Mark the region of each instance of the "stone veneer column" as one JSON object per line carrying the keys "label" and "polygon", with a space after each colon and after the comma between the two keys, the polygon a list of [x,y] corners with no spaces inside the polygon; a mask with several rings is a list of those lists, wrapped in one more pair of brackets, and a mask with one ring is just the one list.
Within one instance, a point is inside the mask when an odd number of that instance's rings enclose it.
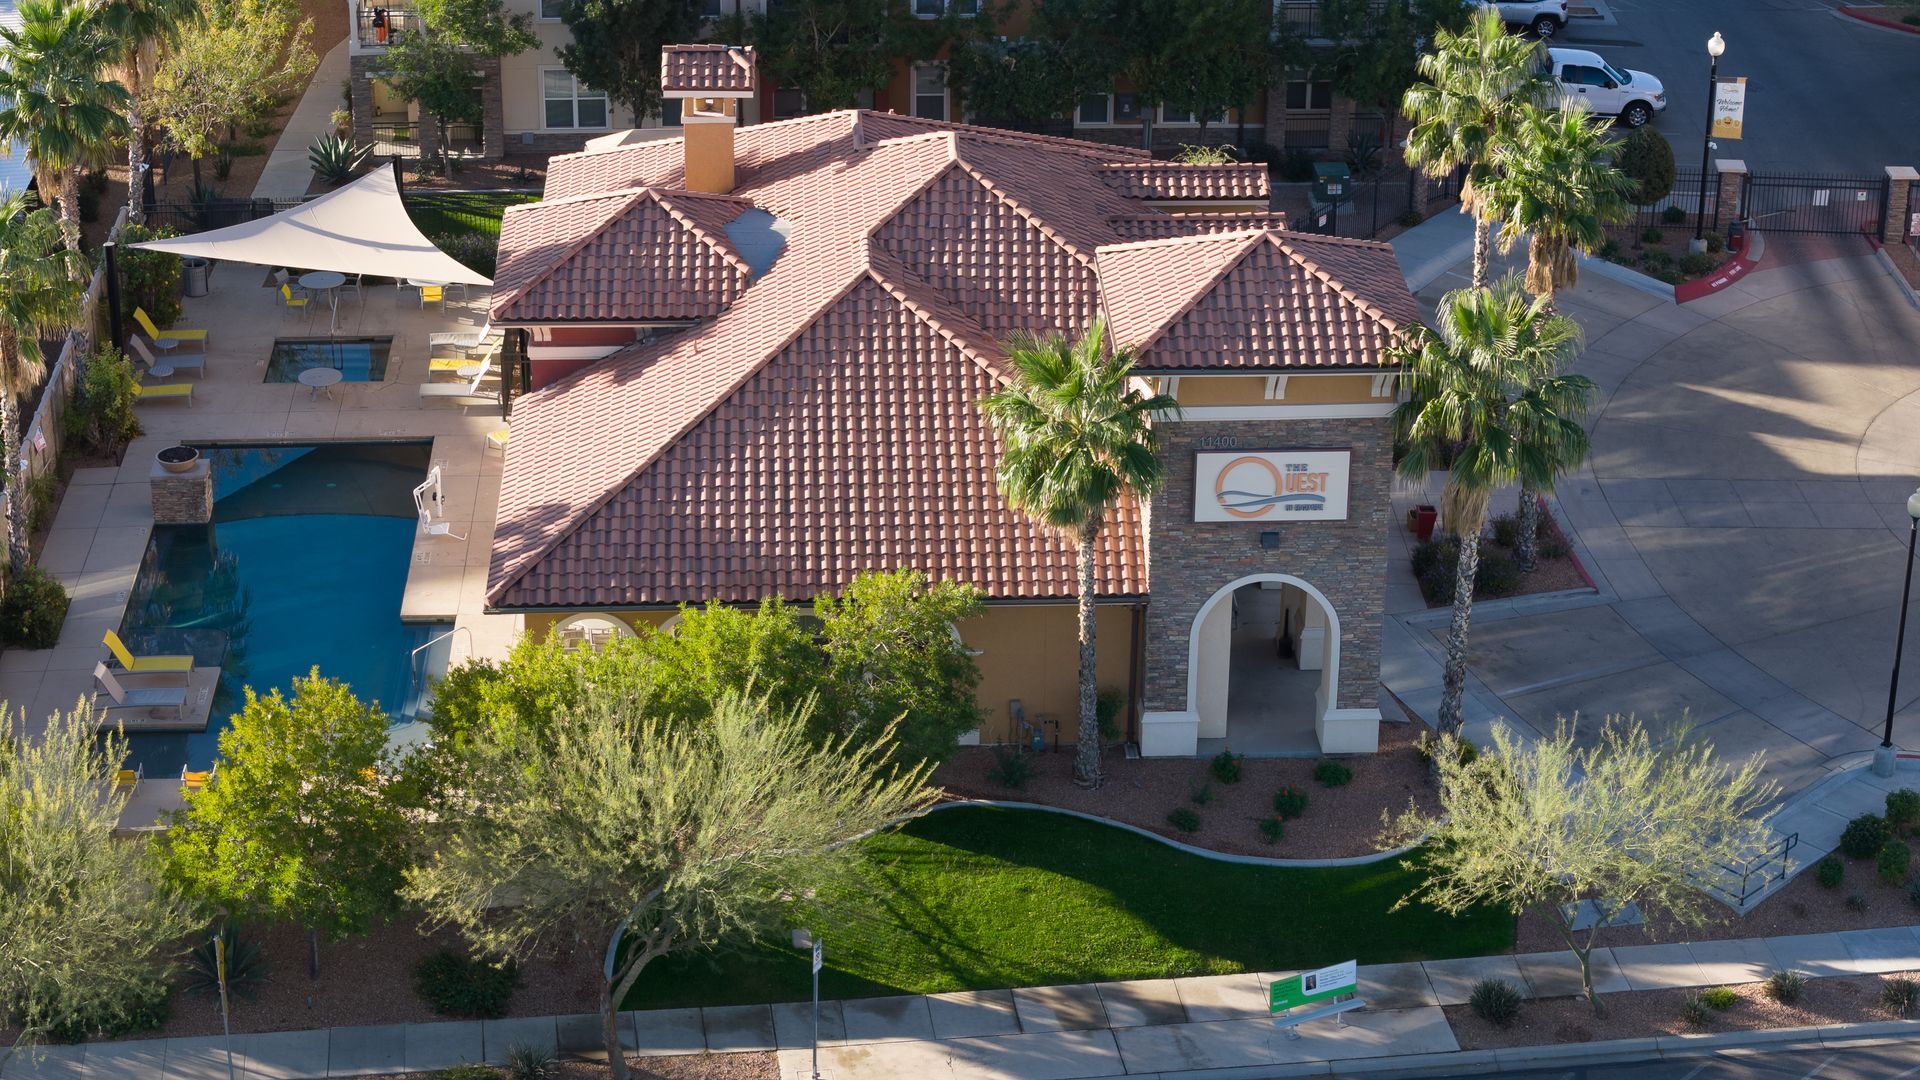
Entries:
{"label": "stone veneer column", "polygon": [[1713,226],[1713,231],[1724,231],[1728,225],[1742,216],[1740,203],[1748,170],[1743,160],[1735,159],[1720,160],[1716,159],[1714,163],[1718,176],[1718,185]]}
{"label": "stone veneer column", "polygon": [[1328,152],[1337,159],[1344,160],[1348,147],[1348,139],[1356,106],[1354,99],[1336,94],[1333,99],[1329,115],[1328,142]]}
{"label": "stone veneer column", "polygon": [[1887,166],[1885,170],[1889,178],[1889,187],[1885,226],[1882,231],[1882,242],[1888,244],[1903,243],[1911,234],[1909,227],[1909,217],[1914,205],[1912,197],[1913,188],[1920,179],[1920,172],[1910,166]]}
{"label": "stone veneer column", "polygon": [[188,472],[177,473],[166,470],[156,461],[150,469],[150,493],[155,524],[204,524],[210,522],[213,508],[213,493],[210,464],[206,457],[200,457]]}
{"label": "stone veneer column", "polygon": [[495,161],[505,156],[504,110],[501,62],[498,57],[484,57],[479,60],[478,67],[483,77],[481,90],[482,108],[482,120],[480,134],[482,141],[482,158]]}
{"label": "stone veneer column", "polygon": [[[1339,625],[1340,668],[1331,707],[1343,721],[1340,743],[1326,748],[1368,752],[1377,740],[1380,659],[1392,474],[1390,424],[1386,418],[1220,421],[1163,421],[1156,425],[1169,481],[1149,506],[1148,552],[1151,598],[1147,610],[1142,747],[1147,754],[1191,754],[1198,727],[1197,704],[1188,697],[1189,650],[1196,617],[1209,598],[1234,581],[1256,574],[1285,574],[1311,585],[1329,600]],[[1346,522],[1194,522],[1195,453],[1202,438],[1210,440],[1209,449],[1350,449],[1352,456]],[[1263,532],[1278,532],[1280,544],[1271,550],[1260,546]]]}
{"label": "stone veneer column", "polygon": [[1266,91],[1264,120],[1262,137],[1265,142],[1276,148],[1284,149],[1286,144],[1288,111],[1286,107],[1285,82],[1282,78]]}
{"label": "stone veneer column", "polygon": [[352,113],[353,139],[356,145],[369,146],[375,141],[373,128],[374,110],[371,82],[380,73],[370,57],[357,55],[350,58],[351,109]]}

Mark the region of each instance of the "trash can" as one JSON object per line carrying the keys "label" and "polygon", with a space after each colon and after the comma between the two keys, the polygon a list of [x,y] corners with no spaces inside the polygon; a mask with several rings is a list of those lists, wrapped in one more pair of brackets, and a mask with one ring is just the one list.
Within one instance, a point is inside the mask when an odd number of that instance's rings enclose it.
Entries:
{"label": "trash can", "polygon": [[207,259],[196,257],[182,257],[182,264],[184,292],[187,297],[202,297],[208,294],[209,288],[210,263]]}
{"label": "trash can", "polygon": [[1729,224],[1728,228],[1727,247],[1732,254],[1740,254],[1744,252],[1746,247],[1746,227],[1744,222],[1736,221]]}

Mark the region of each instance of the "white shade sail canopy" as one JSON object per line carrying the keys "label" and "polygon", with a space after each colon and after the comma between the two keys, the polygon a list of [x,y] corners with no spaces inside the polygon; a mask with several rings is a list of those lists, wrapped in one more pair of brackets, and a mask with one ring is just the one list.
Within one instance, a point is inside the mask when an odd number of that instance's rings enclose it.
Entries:
{"label": "white shade sail canopy", "polygon": [[491,281],[435,247],[419,230],[405,211],[394,170],[385,166],[345,186],[269,217],[192,235],[137,243],[132,247],[210,259],[309,270],[326,270],[432,282],[491,286]]}

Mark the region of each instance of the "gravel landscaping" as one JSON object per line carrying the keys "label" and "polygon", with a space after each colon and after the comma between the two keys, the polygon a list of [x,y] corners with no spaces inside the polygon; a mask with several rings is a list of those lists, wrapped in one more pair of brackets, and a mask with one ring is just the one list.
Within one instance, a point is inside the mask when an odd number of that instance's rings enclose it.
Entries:
{"label": "gravel landscaping", "polygon": [[[1140,827],[1187,844],[1222,852],[1280,858],[1316,859],[1361,856],[1377,851],[1382,811],[1401,812],[1411,799],[1427,813],[1438,809],[1424,763],[1413,748],[1425,725],[1388,723],[1381,726],[1380,754],[1337,758],[1353,773],[1350,783],[1330,789],[1315,781],[1313,772],[1324,758],[1242,758],[1240,781],[1227,785],[1211,775],[1207,760],[1161,758],[1126,760],[1115,750],[1106,759],[1107,782],[1100,790],[1085,790],[1072,783],[1072,746],[1063,744],[1061,751],[1029,755],[1033,772],[1022,788],[1010,788],[994,779],[995,751],[989,747],[968,748],[937,770],[934,779],[951,797],[1029,802],[1090,813]],[[1305,813],[1285,823],[1284,835],[1275,843],[1266,843],[1258,825],[1274,815],[1273,796],[1283,786],[1296,787],[1309,798]],[[1168,823],[1167,814],[1180,807],[1193,809],[1201,821],[1197,831],[1185,832]],[[1208,802],[1197,805],[1193,797],[1204,784]]]}
{"label": "gravel landscaping", "polygon": [[1919,973],[1909,972],[1883,975],[1808,979],[1803,996],[1794,1005],[1783,1005],[1766,996],[1764,982],[1729,986],[1738,1000],[1726,1011],[1709,1010],[1707,1026],[1696,1026],[1681,1017],[1682,1004],[1693,991],[1676,989],[1601,994],[1604,1015],[1596,1017],[1588,1003],[1581,997],[1534,1000],[1523,1003],[1513,1025],[1500,1028],[1477,1016],[1468,1006],[1447,1006],[1444,1011],[1460,1045],[1464,1050],[1809,1026],[1903,1019],[1881,1004],[1881,988],[1887,980],[1902,976],[1913,979]]}

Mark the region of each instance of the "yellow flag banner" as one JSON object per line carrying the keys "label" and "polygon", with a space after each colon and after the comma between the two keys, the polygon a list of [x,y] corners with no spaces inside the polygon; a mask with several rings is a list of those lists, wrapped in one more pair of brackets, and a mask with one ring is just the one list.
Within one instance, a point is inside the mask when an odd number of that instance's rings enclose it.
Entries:
{"label": "yellow flag banner", "polygon": [[1710,135],[1714,138],[1735,140],[1742,139],[1746,77],[1719,79],[1716,84]]}

